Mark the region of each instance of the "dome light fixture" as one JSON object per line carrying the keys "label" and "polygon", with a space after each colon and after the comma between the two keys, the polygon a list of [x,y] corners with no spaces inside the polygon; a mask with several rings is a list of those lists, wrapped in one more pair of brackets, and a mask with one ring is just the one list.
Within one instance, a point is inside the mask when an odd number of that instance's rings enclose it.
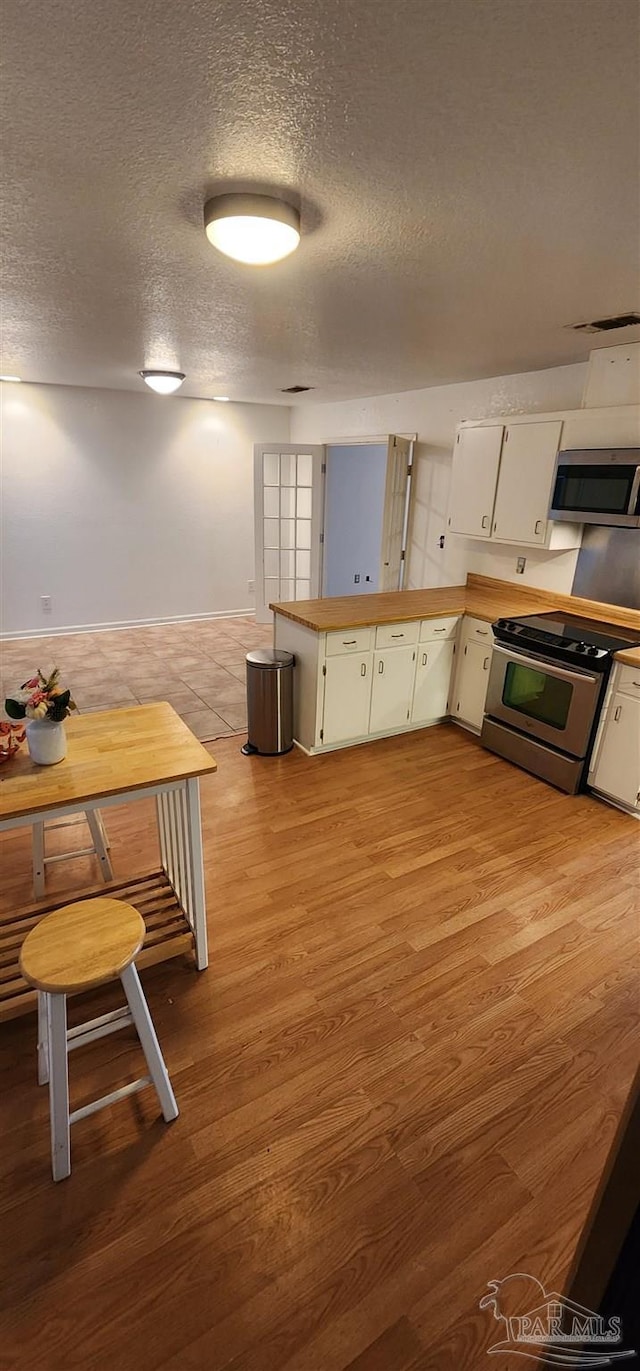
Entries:
{"label": "dome light fixture", "polygon": [[144,381],[154,392],[164,395],[172,394],[179,389],[185,379],[185,374],[177,371],[146,369],[138,373]]}
{"label": "dome light fixture", "polygon": [[7,383],[20,383],[21,379],[19,376],[15,375],[4,374],[0,376],[0,382]]}
{"label": "dome light fixture", "polygon": [[283,259],[296,249],[300,241],[300,214],[296,208],[282,200],[261,194],[234,193],[217,196],[206,202],[204,210],[206,236],[215,248],[235,260],[252,265],[267,265]]}
{"label": "dome light fixture", "polygon": [[212,396],[213,400],[220,403],[226,403],[230,401],[230,397],[226,396]]}

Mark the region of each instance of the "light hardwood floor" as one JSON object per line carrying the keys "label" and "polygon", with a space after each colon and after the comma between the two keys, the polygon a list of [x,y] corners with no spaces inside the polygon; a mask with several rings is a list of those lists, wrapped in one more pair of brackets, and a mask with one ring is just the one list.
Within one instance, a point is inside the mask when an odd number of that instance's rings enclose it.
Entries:
{"label": "light hardwood floor", "polygon": [[[162,1124],[152,1092],[84,1121],[72,1130],[73,1176],[56,1187],[50,1180],[46,1097],[36,1084],[34,1020],[5,1024],[0,1034],[2,1105],[1,1176],[0,1364],[4,1371],[156,1371],[466,1371],[491,1365],[485,1354],[500,1328],[478,1305],[488,1281],[524,1269],[551,1289],[561,1287],[636,1066],[638,1053],[638,824],[587,796],[568,798],[494,757],[451,725],[318,758],[244,759],[234,739],[215,744],[219,773],[202,784],[212,966],[200,975],[180,960],[142,975],[182,1114],[173,1126]],[[72,1100],[81,1102],[139,1073],[134,1047],[122,1033],[72,1055]],[[116,875],[132,874],[148,862],[154,841],[150,804],[107,815]],[[29,841],[22,833],[0,843],[2,905],[30,896]],[[91,871],[81,862],[52,868],[51,884],[73,890]],[[86,1018],[86,1006],[72,1000],[72,1015]]]}

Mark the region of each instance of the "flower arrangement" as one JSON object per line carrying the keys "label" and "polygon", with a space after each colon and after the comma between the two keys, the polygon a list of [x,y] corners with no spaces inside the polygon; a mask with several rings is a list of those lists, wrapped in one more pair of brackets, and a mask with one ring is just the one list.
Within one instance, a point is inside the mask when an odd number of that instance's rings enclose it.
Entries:
{"label": "flower arrangement", "polygon": [[15,720],[47,720],[53,723],[62,723],[76,707],[69,689],[63,689],[60,684],[60,669],[55,667],[47,678],[39,668],[36,675],[25,682],[15,698],[7,698],[5,702],[5,710],[10,719]]}

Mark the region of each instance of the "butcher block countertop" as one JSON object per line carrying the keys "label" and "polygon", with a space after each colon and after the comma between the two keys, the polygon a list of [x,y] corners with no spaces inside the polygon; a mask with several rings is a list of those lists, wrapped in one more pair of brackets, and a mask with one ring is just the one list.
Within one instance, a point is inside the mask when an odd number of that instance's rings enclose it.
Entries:
{"label": "butcher block countertop", "polygon": [[616,660],[622,663],[636,667],[640,670],[640,647],[636,648],[624,649],[615,654]]}
{"label": "butcher block countertop", "polygon": [[[340,631],[373,625],[411,621],[464,613],[491,622],[501,617],[548,612],[555,609],[607,623],[637,630],[640,639],[640,611],[533,588],[469,573],[466,585],[270,604],[270,608],[276,613],[317,632]],[[621,661],[640,666],[640,648],[623,650],[615,656]]]}

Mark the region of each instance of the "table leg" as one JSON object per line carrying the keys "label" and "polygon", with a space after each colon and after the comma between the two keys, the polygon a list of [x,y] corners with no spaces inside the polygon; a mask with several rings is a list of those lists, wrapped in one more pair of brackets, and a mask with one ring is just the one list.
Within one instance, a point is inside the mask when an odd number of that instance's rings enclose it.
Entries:
{"label": "table leg", "polygon": [[187,822],[190,871],[190,890],[192,894],[193,906],[190,912],[194,934],[196,958],[196,964],[199,970],[205,969],[208,964],[207,931],[200,802],[199,781],[196,777],[187,779],[186,788]]}

